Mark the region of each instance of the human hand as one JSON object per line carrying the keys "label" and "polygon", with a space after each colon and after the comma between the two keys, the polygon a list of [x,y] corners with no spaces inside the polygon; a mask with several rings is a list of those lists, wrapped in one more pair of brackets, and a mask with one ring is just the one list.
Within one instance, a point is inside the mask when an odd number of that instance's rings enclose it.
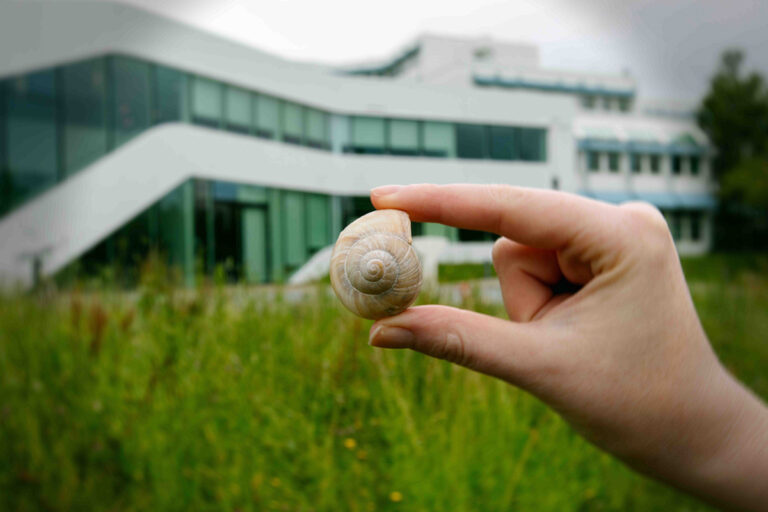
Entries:
{"label": "human hand", "polygon": [[[416,185],[375,188],[370,196],[375,207],[405,210],[413,221],[436,222],[462,228],[489,231],[501,236],[494,246],[493,257],[509,321],[445,306],[416,306],[399,315],[377,321],[371,328],[370,345],[385,348],[409,348],[491,375],[529,391],[554,408],[587,439],[637,469],[720,505],[758,510],[768,508],[768,409],[729,375],[717,359],[698,320],[666,222],[658,210],[642,202],[615,206],[560,192],[488,185]],[[564,281],[578,286],[576,293],[554,293],[553,287]]]}

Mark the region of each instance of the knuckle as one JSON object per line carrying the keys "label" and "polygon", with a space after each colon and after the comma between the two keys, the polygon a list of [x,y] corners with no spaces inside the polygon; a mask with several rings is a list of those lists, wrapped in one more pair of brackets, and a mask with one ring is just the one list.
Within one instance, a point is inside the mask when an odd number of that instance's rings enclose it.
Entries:
{"label": "knuckle", "polygon": [[465,336],[459,330],[446,330],[433,347],[432,356],[466,367],[472,368],[474,363],[474,359]]}
{"label": "knuckle", "polygon": [[500,236],[494,243],[492,250],[492,260],[495,264],[503,258],[507,249],[509,242],[506,238]]}
{"label": "knuckle", "polygon": [[665,219],[659,210],[654,206],[645,202],[631,202],[621,205],[621,208],[624,212],[625,221],[629,226],[634,234],[640,233],[662,235],[666,237],[668,230],[667,224]]}
{"label": "knuckle", "polygon": [[642,202],[634,202],[621,205],[624,214],[623,217],[627,239],[630,245],[642,244],[644,258],[656,261],[665,259],[674,251],[674,247],[667,223],[664,217],[657,208],[648,203]]}

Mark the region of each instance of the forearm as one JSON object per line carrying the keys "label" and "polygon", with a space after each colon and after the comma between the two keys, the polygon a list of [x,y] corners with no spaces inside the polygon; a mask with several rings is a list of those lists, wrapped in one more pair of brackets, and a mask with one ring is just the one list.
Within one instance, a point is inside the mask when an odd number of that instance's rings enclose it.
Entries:
{"label": "forearm", "polygon": [[676,427],[675,439],[670,439],[649,464],[640,463],[638,468],[650,475],[663,480],[683,490],[728,510],[768,510],[768,408],[722,368],[701,394],[699,405],[691,404],[692,415],[680,414],[688,419]]}
{"label": "forearm", "polygon": [[717,504],[730,509],[759,510],[768,510],[768,409],[764,403],[729,375],[727,375],[732,391],[730,407],[723,410],[733,410],[731,421],[727,432],[710,459],[704,466],[704,471],[701,475],[701,481],[696,490],[699,495]]}

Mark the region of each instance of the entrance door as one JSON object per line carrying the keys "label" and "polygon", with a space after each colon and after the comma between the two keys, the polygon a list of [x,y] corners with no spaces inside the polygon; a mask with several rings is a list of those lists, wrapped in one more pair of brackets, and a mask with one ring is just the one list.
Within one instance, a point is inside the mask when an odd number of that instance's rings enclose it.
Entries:
{"label": "entrance door", "polygon": [[242,259],[245,280],[250,283],[261,283],[267,281],[267,215],[266,208],[249,206],[242,209],[242,246],[243,250]]}
{"label": "entrance door", "polygon": [[214,226],[215,240],[215,259],[216,265],[222,267],[228,281],[235,282],[239,280],[242,262],[241,233],[241,207],[238,203],[216,201],[215,206]]}

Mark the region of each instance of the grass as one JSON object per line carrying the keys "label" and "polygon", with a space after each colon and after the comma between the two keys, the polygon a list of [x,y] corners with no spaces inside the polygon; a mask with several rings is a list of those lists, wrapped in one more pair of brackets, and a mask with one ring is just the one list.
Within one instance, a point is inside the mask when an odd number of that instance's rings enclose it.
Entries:
{"label": "grass", "polygon": [[[44,293],[0,298],[0,508],[10,510],[242,510],[332,511],[618,510],[707,510],[698,502],[633,473],[581,440],[558,416],[525,393],[494,380],[414,353],[374,350],[365,345],[369,323],[344,312],[320,285],[312,298],[295,304],[278,297],[268,301],[244,290],[205,285],[193,291],[180,291],[149,275],[136,293],[97,292]],[[687,262],[693,295],[708,333],[727,367],[763,397],[768,397],[765,369],[768,364],[768,258],[715,256]],[[473,308],[501,316],[501,308],[472,303]]]}

